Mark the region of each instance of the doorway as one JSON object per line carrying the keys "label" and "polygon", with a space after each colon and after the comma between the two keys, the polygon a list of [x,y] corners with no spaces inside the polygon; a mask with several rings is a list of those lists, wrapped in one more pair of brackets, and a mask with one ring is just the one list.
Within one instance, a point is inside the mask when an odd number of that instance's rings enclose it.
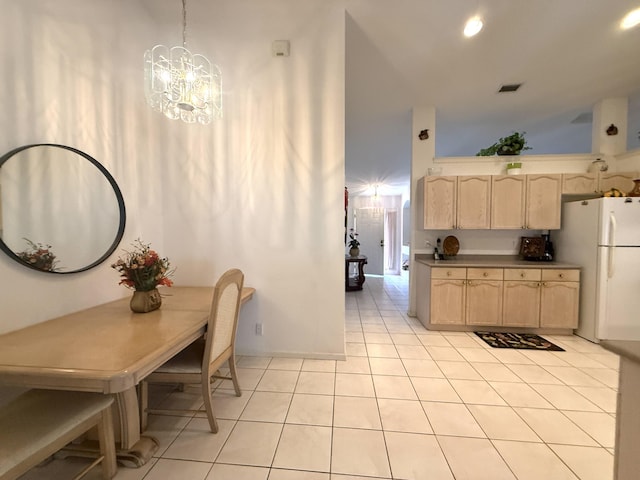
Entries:
{"label": "doorway", "polygon": [[362,254],[367,256],[367,260],[366,273],[374,275],[384,275],[384,208],[378,207],[366,207],[364,208],[357,208],[355,221],[356,229],[360,243],[360,250]]}
{"label": "doorway", "polygon": [[402,219],[397,208],[372,207],[368,206],[354,209],[354,225],[358,234],[361,254],[367,256],[366,274],[374,275],[398,275],[401,271],[401,237]]}

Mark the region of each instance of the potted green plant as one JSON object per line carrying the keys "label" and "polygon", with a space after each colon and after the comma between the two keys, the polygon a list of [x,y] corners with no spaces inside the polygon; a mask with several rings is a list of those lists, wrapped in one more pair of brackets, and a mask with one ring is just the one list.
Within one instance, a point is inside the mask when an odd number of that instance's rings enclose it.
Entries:
{"label": "potted green plant", "polygon": [[360,243],[357,238],[358,234],[355,232],[353,228],[352,229],[351,227],[349,236],[350,240],[348,244],[350,248],[349,253],[351,257],[358,257],[360,252],[359,248],[360,244]]}
{"label": "potted green plant", "polygon": [[510,135],[499,139],[500,140],[489,147],[480,150],[475,156],[509,155],[519,155],[524,150],[528,150],[532,149],[527,144],[525,137],[526,132],[515,132]]}

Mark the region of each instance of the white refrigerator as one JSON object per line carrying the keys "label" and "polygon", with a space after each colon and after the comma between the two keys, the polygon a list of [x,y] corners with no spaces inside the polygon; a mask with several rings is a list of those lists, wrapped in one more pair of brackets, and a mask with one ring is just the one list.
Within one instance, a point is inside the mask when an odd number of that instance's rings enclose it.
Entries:
{"label": "white refrigerator", "polygon": [[640,340],[640,197],[604,198],[564,202],[562,213],[562,229],[555,234],[555,251],[557,260],[576,264],[581,267],[581,280],[579,326],[575,334],[594,342],[601,340]]}

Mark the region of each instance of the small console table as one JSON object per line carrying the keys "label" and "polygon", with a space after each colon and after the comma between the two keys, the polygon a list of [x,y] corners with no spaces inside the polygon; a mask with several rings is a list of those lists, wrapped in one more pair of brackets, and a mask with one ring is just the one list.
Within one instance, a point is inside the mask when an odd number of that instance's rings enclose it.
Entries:
{"label": "small console table", "polygon": [[[347,255],[345,257],[345,291],[351,291],[362,290],[365,280],[364,269],[364,265],[367,264],[367,256],[361,255],[354,257]],[[353,275],[350,274],[350,268],[352,263],[357,264],[357,274]]]}

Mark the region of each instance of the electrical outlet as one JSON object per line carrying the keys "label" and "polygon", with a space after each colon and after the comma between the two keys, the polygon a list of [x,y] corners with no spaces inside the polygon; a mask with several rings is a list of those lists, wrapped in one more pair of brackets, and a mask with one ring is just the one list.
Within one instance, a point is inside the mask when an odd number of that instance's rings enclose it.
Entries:
{"label": "electrical outlet", "polygon": [[256,326],[255,331],[256,329],[256,335],[262,336],[263,334],[263,324],[261,323],[257,323]]}

